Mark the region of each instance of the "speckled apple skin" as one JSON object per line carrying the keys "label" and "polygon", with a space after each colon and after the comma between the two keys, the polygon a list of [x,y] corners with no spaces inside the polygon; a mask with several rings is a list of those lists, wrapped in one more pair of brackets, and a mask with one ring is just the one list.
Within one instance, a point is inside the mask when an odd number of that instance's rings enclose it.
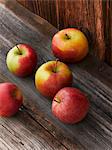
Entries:
{"label": "speckled apple skin", "polygon": [[15,114],[19,109],[23,102],[23,97],[21,92],[15,84],[7,82],[3,83],[0,83],[0,116],[3,117],[9,117]]}
{"label": "speckled apple skin", "polygon": [[[88,41],[86,37],[80,30],[73,28],[66,28],[68,29],[64,29],[60,31],[55,34],[52,40],[52,46],[51,44],[52,50],[54,55],[60,59],[61,61],[70,63],[74,63],[80,61],[84,58],[85,58],[88,53],[89,50]],[[67,35],[71,38],[70,39],[66,39],[66,38],[65,34],[69,34]]]}
{"label": "speckled apple skin", "polygon": [[88,99],[85,94],[78,89],[71,87],[66,87],[64,88],[59,91],[58,92],[55,96],[52,103],[52,112],[58,119],[64,123],[72,124],[77,123],[84,119],[89,109],[90,104],[88,100]]}
{"label": "speckled apple skin", "polygon": [[67,65],[63,63],[58,61],[57,66],[57,71],[55,74],[53,71],[54,67],[55,69],[56,61],[50,61],[46,63],[41,66],[40,67],[37,71],[35,75],[35,84],[38,91],[43,95],[47,97],[53,98],[56,93],[62,88],[67,86],[71,86],[72,85],[72,81],[73,77],[72,78],[72,73]]}
{"label": "speckled apple skin", "polygon": [[[7,55],[6,62],[7,66],[10,71],[11,72],[17,76],[22,77],[24,77],[30,75],[35,69],[37,64],[38,58],[38,57],[35,51],[32,47],[27,44],[20,44],[16,45],[18,46],[18,48],[17,47],[16,46],[9,51]],[[19,55],[18,53],[18,49],[19,47],[20,51],[21,51],[22,55]]]}

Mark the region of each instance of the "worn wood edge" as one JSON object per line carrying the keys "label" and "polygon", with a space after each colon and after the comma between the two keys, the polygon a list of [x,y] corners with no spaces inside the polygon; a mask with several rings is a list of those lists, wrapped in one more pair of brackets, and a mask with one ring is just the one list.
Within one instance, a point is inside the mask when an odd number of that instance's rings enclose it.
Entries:
{"label": "worn wood edge", "polygon": [[[41,29],[41,25],[44,25],[46,31],[45,34],[47,33],[47,37],[48,35],[53,36],[58,30],[46,20],[39,16],[33,13],[23,6],[18,2],[15,0],[10,0],[12,1],[8,0],[0,0],[0,3],[4,6],[2,7],[6,7],[8,10],[13,12],[19,20],[19,16],[21,18],[23,22],[27,22],[25,23],[31,27],[31,28],[36,27],[34,28],[38,27],[38,24],[40,29]],[[31,20],[29,25],[29,21],[25,16],[26,14],[31,16],[31,18],[30,16]],[[21,12],[24,12],[24,15],[21,15]],[[18,9],[19,6],[19,11]],[[33,26],[30,26],[31,25]],[[43,33],[43,30],[42,31]]]}
{"label": "worn wood edge", "polygon": [[42,0],[37,1],[39,0],[27,1],[24,0],[20,1],[22,0],[17,0],[17,2],[18,2],[31,11],[36,14],[42,17],[47,20],[53,25],[57,27],[57,18],[56,5],[56,1],[54,0],[46,0],[48,1],[44,0],[40,1]]}

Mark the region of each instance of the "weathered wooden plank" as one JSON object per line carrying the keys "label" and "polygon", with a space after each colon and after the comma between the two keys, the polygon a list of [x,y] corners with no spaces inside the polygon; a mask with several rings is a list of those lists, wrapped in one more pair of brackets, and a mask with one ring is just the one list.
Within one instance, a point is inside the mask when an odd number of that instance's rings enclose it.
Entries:
{"label": "weathered wooden plank", "polygon": [[111,64],[112,66],[112,28],[110,27],[112,24],[112,1],[110,0],[106,0],[108,1],[103,1],[103,5],[104,17],[105,33],[106,48],[106,61],[109,63],[107,64]]}
{"label": "weathered wooden plank", "polygon": [[[51,40],[52,36],[57,30],[54,28],[42,19],[38,18],[37,20],[35,15],[31,14],[26,10],[26,11],[15,2],[16,5],[13,7],[13,1],[12,4],[6,3],[6,6],[9,7],[11,6],[10,10],[5,8],[4,9],[4,5],[0,5],[0,63],[0,68],[1,78],[7,78],[11,81],[17,84],[22,90],[26,98],[24,102],[26,109],[27,113],[28,113],[53,135],[68,149],[87,149],[91,150],[96,149],[111,149],[112,145],[111,141],[112,137],[112,112],[111,108],[112,102],[112,85],[111,87],[112,80],[112,76],[108,77],[107,73],[106,74],[105,70],[100,70],[102,65],[106,68],[106,70],[111,76],[112,69],[106,65],[101,64],[100,65],[98,61],[94,62],[89,55],[86,60],[79,64],[69,65],[73,71],[74,81],[73,86],[78,87],[87,93],[90,97],[91,106],[88,117],[81,123],[75,125],[69,126],[71,125],[65,125],[58,121],[51,113],[51,101],[50,101],[38,93],[34,86],[34,75],[26,78],[21,79],[16,77],[10,73],[7,69],[5,62],[6,54],[11,47],[17,43],[22,42],[28,43],[35,48],[38,53],[40,57],[38,66],[39,65],[48,60],[54,59],[50,49]],[[93,65],[93,71],[92,71],[91,67]],[[24,16],[22,11],[24,10]],[[11,26],[8,25],[11,24]]]}
{"label": "weathered wooden plank", "polygon": [[21,149],[22,150],[52,150],[56,149],[61,150],[66,150],[66,148],[62,145],[50,134],[40,125],[31,118],[27,113],[23,112],[20,112],[15,116],[8,119],[6,118],[0,118],[0,149],[5,150],[13,150],[11,149],[17,150]]}
{"label": "weathered wooden plank", "polygon": [[26,0],[28,1],[24,0],[16,0],[19,2],[24,6],[30,10],[31,11],[47,20],[52,24],[57,27],[57,20],[56,5],[56,1],[54,0]]}

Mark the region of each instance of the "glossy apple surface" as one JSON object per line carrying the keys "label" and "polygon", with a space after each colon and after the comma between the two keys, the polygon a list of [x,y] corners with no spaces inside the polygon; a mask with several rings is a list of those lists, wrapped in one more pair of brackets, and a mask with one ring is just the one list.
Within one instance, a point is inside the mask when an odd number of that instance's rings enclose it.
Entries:
{"label": "glossy apple surface", "polygon": [[84,93],[83,93],[78,89],[71,87],[66,87],[64,88],[59,91],[58,92],[55,96],[52,103],[52,112],[58,119],[64,123],[73,124],[78,122],[82,120],[86,115],[88,111],[89,107],[89,102],[87,98]]}
{"label": "glossy apple surface", "polygon": [[20,44],[14,47],[8,52],[6,60],[7,66],[10,71],[11,72],[16,75],[20,77],[24,77],[31,74],[34,70],[36,66],[37,62],[37,55],[35,51],[32,47],[27,44]]}
{"label": "glossy apple surface", "polygon": [[12,83],[7,82],[5,83],[0,83],[0,116],[5,117],[9,117],[15,114],[19,109],[23,102],[23,97],[21,92],[16,85]]}
{"label": "glossy apple surface", "polygon": [[52,50],[55,56],[59,58],[60,60],[64,62],[68,62],[72,63],[77,62],[83,59],[88,53],[88,41],[86,37],[80,30],[73,28],[66,28],[68,29],[64,29],[60,31],[55,34],[52,40]]}
{"label": "glossy apple surface", "polygon": [[62,88],[66,86],[71,86],[72,82],[72,74],[70,70],[67,65],[59,61],[50,61],[46,63],[41,66],[40,67],[37,71],[35,77],[35,83],[36,87],[40,93],[47,97],[51,97],[53,98],[56,93]]}

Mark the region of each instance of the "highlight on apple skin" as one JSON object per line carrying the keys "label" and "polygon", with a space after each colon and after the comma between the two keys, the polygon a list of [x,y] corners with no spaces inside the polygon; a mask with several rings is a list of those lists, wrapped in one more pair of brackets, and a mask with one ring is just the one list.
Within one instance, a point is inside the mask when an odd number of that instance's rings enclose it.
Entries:
{"label": "highlight on apple skin", "polygon": [[0,116],[3,117],[10,117],[14,115],[16,113],[17,113],[23,102],[23,97],[21,92],[18,87],[14,84],[9,82],[4,82],[6,83],[0,83]]}
{"label": "highlight on apple skin", "polygon": [[32,47],[27,44],[19,44],[17,45],[10,50],[7,55],[6,62],[8,68],[10,72],[11,72],[17,76],[22,77],[28,76],[29,75],[33,72],[36,67],[37,63],[37,55],[35,51]]}
{"label": "highlight on apple skin", "polygon": [[57,60],[55,61],[49,61],[40,66],[35,75],[35,84],[38,91],[43,95],[47,97],[53,98],[58,91],[62,88],[66,86],[71,86],[72,84],[72,73],[67,65],[62,62],[61,62]]}
{"label": "highlight on apple skin", "polygon": [[80,61],[85,58],[88,53],[89,50],[88,41],[85,35],[79,30],[75,28],[66,28],[68,29],[64,29],[56,33],[53,37],[52,42],[52,47],[51,45],[53,53],[58,59],[64,62],[73,63]]}
{"label": "highlight on apple skin", "polygon": [[58,118],[58,119],[64,123],[71,124],[77,123],[84,119],[89,109],[90,104],[87,97],[86,98],[85,94],[78,89],[71,87],[66,87],[64,88],[63,88],[59,91],[58,92],[55,96],[52,102],[52,112],[54,116]]}

